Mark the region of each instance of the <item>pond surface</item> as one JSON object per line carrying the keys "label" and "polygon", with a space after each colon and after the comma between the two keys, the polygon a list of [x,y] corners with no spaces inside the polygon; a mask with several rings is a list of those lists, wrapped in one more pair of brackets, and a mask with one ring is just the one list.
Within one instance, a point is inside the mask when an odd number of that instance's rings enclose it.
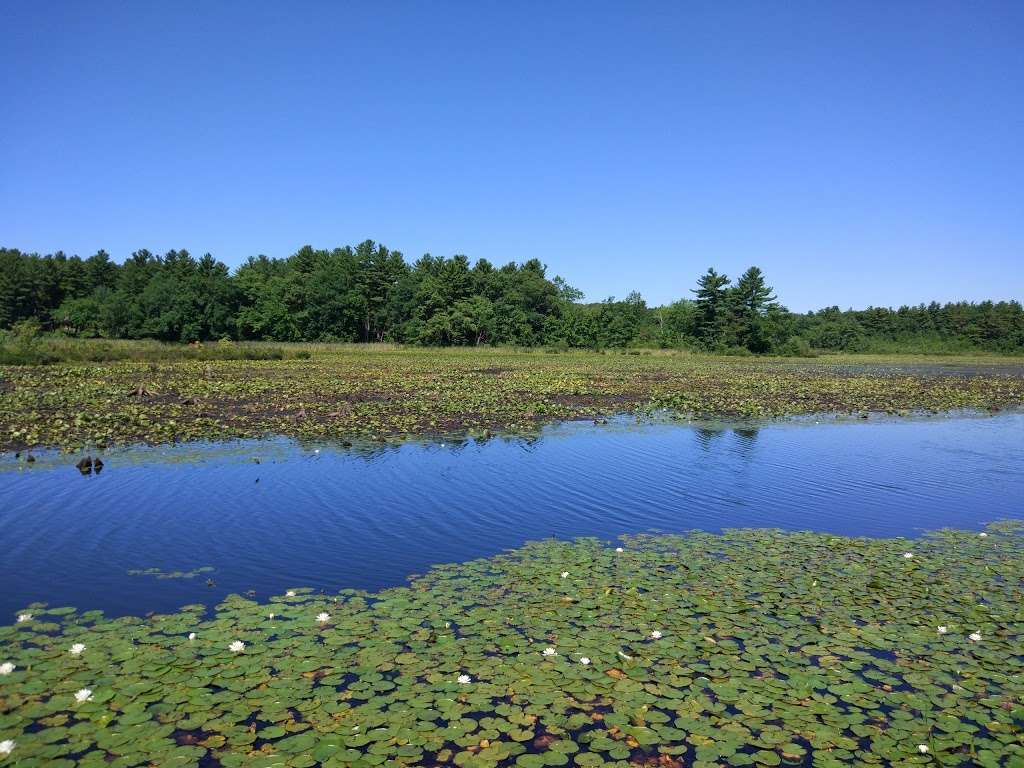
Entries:
{"label": "pond surface", "polygon": [[642,424],[623,419],[604,426],[565,424],[545,429],[537,438],[350,448],[276,440],[120,450],[105,454],[103,472],[83,477],[73,465],[78,457],[47,455],[30,465],[9,455],[0,460],[0,622],[35,600],[118,614],[170,611],[190,602],[215,603],[229,593],[253,591],[259,600],[297,585],[332,591],[347,587],[374,589],[397,585],[433,564],[483,557],[538,538],[592,536],[610,540],[624,533],[771,527],[871,536],[910,536],[943,526],[976,529],[993,520],[1024,517],[1024,413],[994,416],[827,423],[777,423],[761,426]]}

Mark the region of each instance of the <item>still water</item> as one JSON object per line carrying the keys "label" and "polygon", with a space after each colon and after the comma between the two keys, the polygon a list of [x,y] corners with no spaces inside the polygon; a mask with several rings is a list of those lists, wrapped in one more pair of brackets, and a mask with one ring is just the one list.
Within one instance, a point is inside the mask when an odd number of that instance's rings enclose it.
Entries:
{"label": "still water", "polygon": [[[764,526],[870,536],[911,536],[943,526],[977,529],[993,519],[1024,518],[1024,413],[995,416],[844,423],[778,423],[762,426],[643,424],[622,420],[603,426],[573,423],[550,427],[534,438],[350,448],[276,440],[120,450],[106,454],[103,473],[83,477],[66,456],[42,456],[33,464],[0,457],[0,623],[33,601],[103,610],[112,615],[172,610],[187,603],[213,604],[231,592],[253,591],[259,600],[294,586],[376,589],[396,585],[433,564],[483,557],[537,538],[591,536],[612,539],[624,533]],[[188,579],[128,573],[154,568],[169,572],[213,568]]]}

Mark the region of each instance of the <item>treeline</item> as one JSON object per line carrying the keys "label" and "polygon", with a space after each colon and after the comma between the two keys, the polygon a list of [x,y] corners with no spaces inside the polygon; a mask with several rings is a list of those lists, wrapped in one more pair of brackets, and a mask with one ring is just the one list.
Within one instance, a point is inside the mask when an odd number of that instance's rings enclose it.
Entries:
{"label": "treeline", "polygon": [[185,342],[220,339],[294,341],[392,342],[428,345],[543,345],[568,348],[685,347],[729,353],[813,354],[813,350],[860,351],[1024,351],[1024,312],[1019,302],[984,302],[842,311],[837,307],[795,315],[782,307],[758,267],[752,267],[734,281],[711,268],[699,278],[689,297],[666,306],[648,307],[638,292],[624,299],[582,304],[583,295],[559,277],[548,278],[545,265],[536,259],[496,267],[483,258],[472,265],[464,255],[448,258],[426,255],[410,265],[399,252],[367,240],[355,247],[317,250],[307,246],[286,259],[252,257],[233,272],[208,254],[197,259],[184,250],[157,255],[141,249],[119,265],[102,251],[90,257],[26,254],[14,249],[0,249],[0,329],[26,324],[66,336],[140,339]]}

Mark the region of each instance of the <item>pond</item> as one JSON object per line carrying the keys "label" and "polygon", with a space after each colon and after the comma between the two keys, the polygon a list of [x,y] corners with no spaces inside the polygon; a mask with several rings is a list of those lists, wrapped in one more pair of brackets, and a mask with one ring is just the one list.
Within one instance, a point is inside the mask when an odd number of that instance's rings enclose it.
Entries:
{"label": "pond", "polygon": [[172,611],[188,603],[214,604],[232,591],[263,599],[296,585],[331,592],[344,588],[375,590],[400,584],[434,564],[488,556],[534,539],[594,536],[609,540],[627,534],[764,526],[872,537],[909,536],[945,526],[974,530],[993,520],[1024,518],[1024,413],[970,416],[816,423],[812,420],[757,425],[641,423],[622,418],[605,425],[571,423],[548,427],[535,437],[375,446],[299,443],[282,439],[156,448],[142,447],[106,452],[102,472],[83,476],[73,465],[78,457],[40,454],[32,464],[9,455],[0,460],[1,615],[6,616],[34,601],[102,610],[111,615]]}

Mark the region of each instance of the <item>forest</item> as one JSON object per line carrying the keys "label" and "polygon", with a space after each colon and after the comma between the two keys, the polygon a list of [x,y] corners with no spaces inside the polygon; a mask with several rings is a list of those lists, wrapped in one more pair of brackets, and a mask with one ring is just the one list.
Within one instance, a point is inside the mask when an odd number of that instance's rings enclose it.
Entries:
{"label": "forest", "polygon": [[1024,311],[1019,301],[953,303],[843,310],[836,306],[802,314],[790,312],[780,303],[759,267],[752,267],[734,280],[710,267],[677,302],[650,308],[638,292],[589,304],[564,278],[548,276],[546,266],[536,258],[500,266],[458,255],[449,258],[426,255],[410,264],[401,253],[369,240],[352,247],[318,250],[306,245],[288,258],[251,257],[234,271],[207,253],[198,259],[185,250],[171,250],[162,256],[140,249],[119,265],[103,250],[85,259],[60,252],[43,255],[0,247],[0,328],[87,338],[153,339],[170,342],[233,340],[388,342],[418,345],[506,345],[596,349],[637,347],[684,348],[728,354],[773,354],[808,356],[820,351],[869,352],[1024,352]]}

